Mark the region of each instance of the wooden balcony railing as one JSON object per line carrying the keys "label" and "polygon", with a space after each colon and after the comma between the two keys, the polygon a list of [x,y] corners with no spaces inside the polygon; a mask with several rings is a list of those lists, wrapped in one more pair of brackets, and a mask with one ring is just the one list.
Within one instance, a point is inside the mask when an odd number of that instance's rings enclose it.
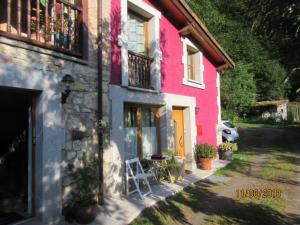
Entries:
{"label": "wooden balcony railing", "polygon": [[30,43],[41,47],[45,47],[80,56],[82,53],[82,33],[83,27],[82,5],[81,0],[0,0],[1,7],[0,8],[0,35]]}
{"label": "wooden balcony railing", "polygon": [[142,88],[151,89],[151,76],[150,78],[151,70],[151,63],[154,60],[144,55],[140,54],[130,51],[128,51],[128,65],[129,69],[128,74],[129,82],[129,86],[137,87]]}

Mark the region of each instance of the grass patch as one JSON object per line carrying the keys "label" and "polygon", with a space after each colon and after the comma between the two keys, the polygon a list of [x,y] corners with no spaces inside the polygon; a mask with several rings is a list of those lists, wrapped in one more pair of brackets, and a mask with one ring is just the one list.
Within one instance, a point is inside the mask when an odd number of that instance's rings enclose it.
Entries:
{"label": "grass patch", "polygon": [[292,153],[283,153],[276,151],[271,151],[273,152],[269,152],[268,157],[265,164],[262,167],[257,173],[258,176],[264,179],[270,179],[285,178],[293,175],[293,170],[297,164],[296,159]]}
{"label": "grass patch", "polygon": [[249,169],[251,161],[252,155],[252,153],[251,152],[239,151],[241,152],[236,152],[233,154],[233,158],[232,162],[227,165],[226,167],[218,169],[214,174],[214,175],[219,176],[231,176],[233,172],[245,172]]}
{"label": "grass patch", "polygon": [[248,127],[267,128],[300,128],[300,123],[294,122],[284,121],[276,122],[272,120],[253,119],[240,119],[234,123],[238,127]]}
{"label": "grass patch", "polygon": [[257,199],[251,199],[241,200],[236,203],[234,207],[225,210],[219,215],[215,215],[211,217],[209,224],[218,225],[261,225],[263,220],[263,224],[267,225],[277,225],[284,224],[283,219],[283,215],[281,214],[285,208],[284,205],[283,200],[279,198],[263,198],[259,200]]}

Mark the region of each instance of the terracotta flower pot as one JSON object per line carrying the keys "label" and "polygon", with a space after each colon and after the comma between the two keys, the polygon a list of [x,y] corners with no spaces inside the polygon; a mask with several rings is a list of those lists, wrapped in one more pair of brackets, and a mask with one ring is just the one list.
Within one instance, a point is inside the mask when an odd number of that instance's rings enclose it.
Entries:
{"label": "terracotta flower pot", "polygon": [[79,224],[88,224],[94,221],[94,220],[96,216],[96,210],[97,208],[95,203],[95,205],[85,206],[81,206],[77,204],[75,204],[73,210],[73,214],[75,221]]}
{"label": "terracotta flower pot", "polygon": [[201,169],[206,170],[211,170],[212,168],[212,158],[197,158],[198,162],[200,165]]}

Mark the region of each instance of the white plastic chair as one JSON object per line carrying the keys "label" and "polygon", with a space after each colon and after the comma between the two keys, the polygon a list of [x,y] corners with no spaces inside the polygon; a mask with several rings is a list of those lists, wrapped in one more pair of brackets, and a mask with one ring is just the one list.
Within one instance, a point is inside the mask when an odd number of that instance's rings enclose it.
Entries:
{"label": "white plastic chair", "polygon": [[[152,193],[152,190],[149,183],[148,178],[154,177],[155,179],[155,175],[152,173],[145,173],[138,158],[133,158],[135,159],[126,160],[125,162],[126,172],[125,170],[126,182],[126,195],[128,196],[136,192],[137,192],[143,201],[144,197],[145,196]],[[140,180],[142,180],[145,182],[148,189],[148,192],[142,194],[139,184],[140,182]],[[129,180],[133,180],[134,184],[136,188],[134,190],[130,191],[129,190]]]}

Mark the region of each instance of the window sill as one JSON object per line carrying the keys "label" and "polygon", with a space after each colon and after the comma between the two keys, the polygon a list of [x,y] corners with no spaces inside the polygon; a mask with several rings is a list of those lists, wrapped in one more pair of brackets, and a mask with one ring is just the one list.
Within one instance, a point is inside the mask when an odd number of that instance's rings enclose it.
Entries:
{"label": "window sill", "polygon": [[183,79],[182,82],[183,85],[194,87],[200,89],[205,89],[205,84],[199,83],[201,82],[194,81]]}
{"label": "window sill", "polygon": [[57,51],[39,47],[24,42],[11,39],[4,36],[0,36],[0,43],[12,46],[13,47],[19,48],[35,52],[51,56],[78,63],[85,65],[88,65],[88,61],[83,59],[80,59],[74,56],[68,55]]}
{"label": "window sill", "polygon": [[136,87],[130,86],[121,86],[128,89],[129,90],[143,92],[145,92],[157,94],[160,93],[156,90],[149,89]]}

